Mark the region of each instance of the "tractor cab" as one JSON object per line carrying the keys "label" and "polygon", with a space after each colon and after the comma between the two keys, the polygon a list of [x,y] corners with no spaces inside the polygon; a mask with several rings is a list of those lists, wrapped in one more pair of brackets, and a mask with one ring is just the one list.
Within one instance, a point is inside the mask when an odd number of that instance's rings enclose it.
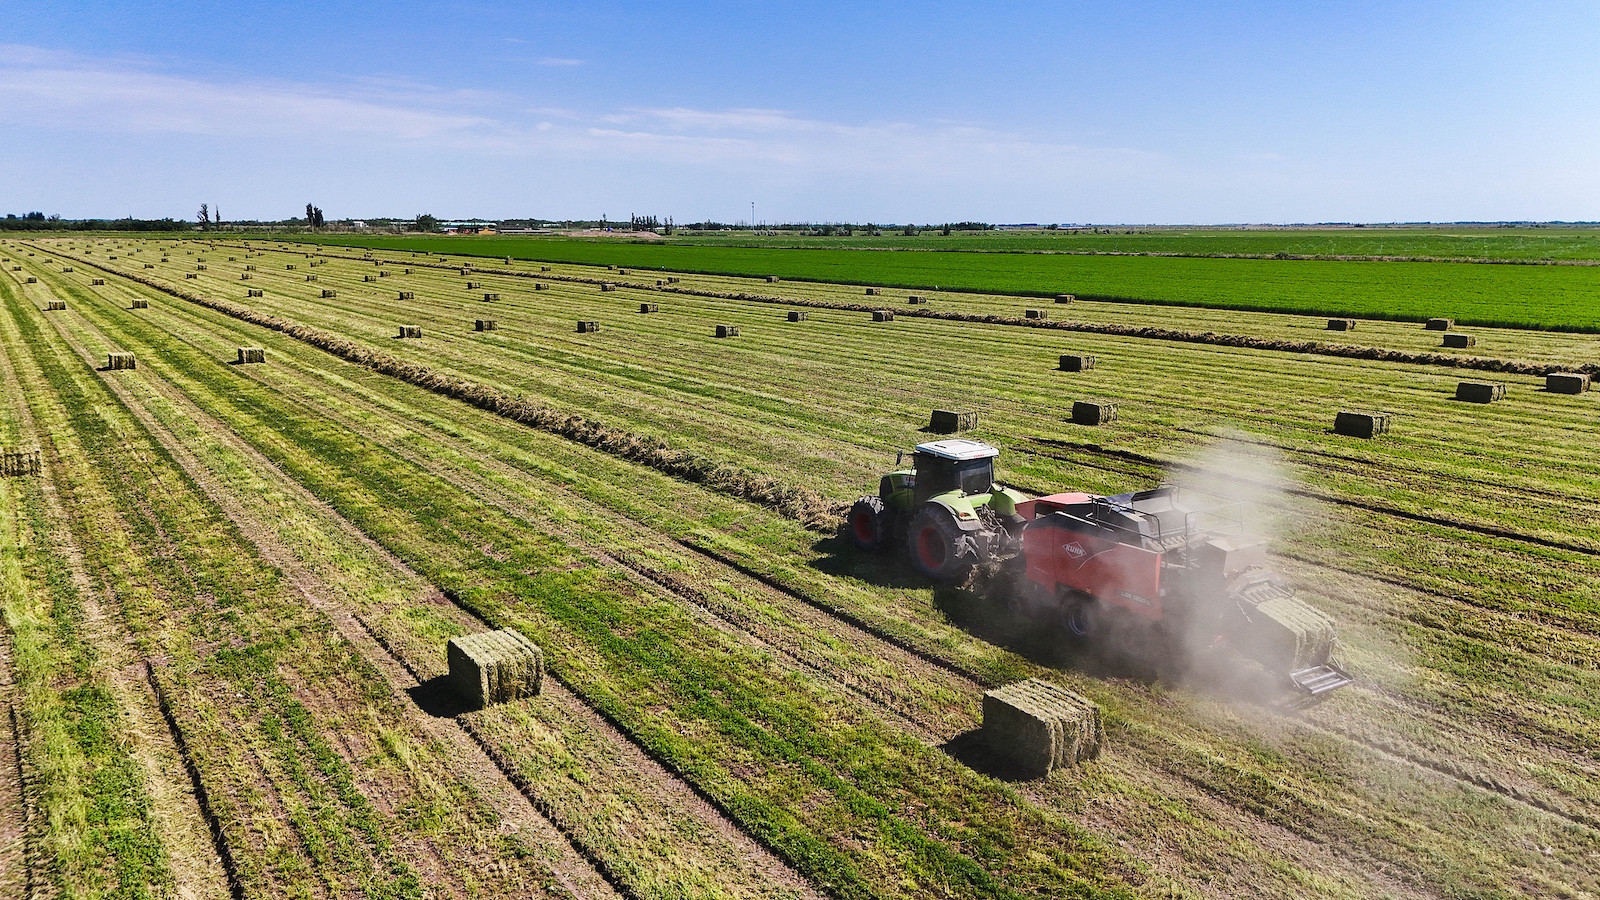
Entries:
{"label": "tractor cab", "polygon": [[964,439],[950,439],[921,444],[916,447],[913,454],[914,480],[911,485],[915,503],[920,504],[936,496],[956,491],[968,496],[991,493],[994,485],[994,459],[1000,454],[997,449],[983,442]]}

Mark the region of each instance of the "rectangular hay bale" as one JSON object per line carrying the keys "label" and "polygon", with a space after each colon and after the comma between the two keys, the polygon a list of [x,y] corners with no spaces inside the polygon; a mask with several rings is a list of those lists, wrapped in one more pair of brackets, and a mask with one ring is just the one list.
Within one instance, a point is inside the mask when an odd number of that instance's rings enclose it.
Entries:
{"label": "rectangular hay bale", "polygon": [[420,326],[416,325],[400,325],[398,338],[420,338],[422,335]]}
{"label": "rectangular hay bale", "polygon": [[1059,370],[1073,372],[1089,371],[1095,368],[1096,359],[1095,355],[1078,355],[1064,354],[1059,356]]}
{"label": "rectangular hay bale", "polygon": [[466,284],[466,288],[469,290],[474,290],[482,288],[481,282],[468,281]]}
{"label": "rectangular hay bale", "polygon": [[42,470],[41,450],[35,449],[23,449],[5,448],[0,450],[0,477],[22,477],[39,475]]}
{"label": "rectangular hay bale", "polygon": [[961,431],[975,429],[978,425],[978,413],[973,411],[956,411],[941,409],[934,409],[930,417],[929,430],[936,433],[949,434]]}
{"label": "rectangular hay bale", "polygon": [[1118,414],[1118,405],[1112,402],[1100,401],[1077,401],[1072,405],[1071,420],[1076,424],[1094,426],[1111,423],[1117,420]]}
{"label": "rectangular hay bale", "polygon": [[894,315],[893,311],[887,310],[877,310],[872,312],[872,321],[877,322],[890,322],[894,321]]}
{"label": "rectangular hay bale", "polygon": [[1339,331],[1352,331],[1355,327],[1355,320],[1352,318],[1331,318],[1327,320],[1326,330]]}
{"label": "rectangular hay bale", "polygon": [[264,291],[260,289],[247,289],[247,298],[260,297],[264,297]]}
{"label": "rectangular hay bale", "polygon": [[865,296],[877,296],[879,293],[879,289],[870,287],[865,289]]}
{"label": "rectangular hay bale", "polygon": [[46,311],[65,311],[67,307],[65,301],[53,300],[48,300],[46,303]]}
{"label": "rectangular hay bale", "polygon": [[927,304],[927,299],[925,296],[912,294],[908,296],[907,300],[908,304],[917,305]]}
{"label": "rectangular hay bale", "polygon": [[735,337],[739,336],[739,326],[735,325],[719,324],[715,328],[715,336],[719,338]]}
{"label": "rectangular hay bale", "polygon": [[414,299],[414,292],[408,291],[397,291],[397,300],[401,301]]}
{"label": "rectangular hay bale", "polygon": [[131,304],[131,309],[149,309],[149,301],[142,299],[134,299]]}
{"label": "rectangular hay bale", "polygon": [[1339,411],[1336,416],[1334,427],[1335,433],[1346,436],[1365,438],[1372,438],[1387,432],[1389,427],[1390,415],[1382,413],[1351,411]]}
{"label": "rectangular hay bale", "polygon": [[320,294],[321,298],[326,299],[337,298],[337,291],[330,289],[321,289]]}
{"label": "rectangular hay bale", "polygon": [[1460,381],[1457,386],[1455,397],[1458,401],[1478,403],[1491,403],[1504,398],[1506,385],[1500,382]]}
{"label": "rectangular hay bale", "polygon": [[1094,702],[1053,682],[1035,678],[987,691],[983,697],[983,735],[992,751],[1010,760],[1033,777],[1042,777],[1057,768],[1074,766],[1098,756],[1104,739],[1101,711]]}
{"label": "rectangular hay bale", "polygon": [[1269,672],[1294,672],[1313,666],[1325,664],[1331,654],[1336,631],[1332,618],[1293,597],[1285,595],[1272,597],[1251,608],[1246,608],[1235,626],[1240,646],[1250,647],[1252,656],[1259,660]]}
{"label": "rectangular hay bale", "polygon": [[452,638],[447,642],[448,683],[465,702],[475,708],[536,696],[542,691],[543,655],[539,647],[515,630],[503,629]]}
{"label": "rectangular hay bale", "polygon": [[131,370],[136,369],[136,361],[135,354],[128,352],[109,352],[108,357],[107,370]]}
{"label": "rectangular hay bale", "polygon": [[1557,372],[1546,374],[1546,391],[1551,393],[1570,394],[1578,394],[1588,391],[1591,385],[1591,380],[1589,374],[1579,373],[1567,373]]}
{"label": "rectangular hay bale", "polygon": [[802,310],[791,310],[787,312],[787,321],[792,322],[808,321],[808,311]]}
{"label": "rectangular hay bale", "polygon": [[1075,295],[1071,294],[1059,294],[1054,297],[1054,302],[1058,304],[1070,303],[1075,302]]}
{"label": "rectangular hay bale", "polygon": [[577,333],[589,333],[598,332],[599,326],[597,321],[587,320],[581,320],[577,322]]}
{"label": "rectangular hay bale", "polygon": [[1048,320],[1048,311],[1040,309],[1025,309],[1025,318],[1036,320]]}
{"label": "rectangular hay bale", "polygon": [[198,273],[185,273],[185,279],[198,279]]}
{"label": "rectangular hay bale", "polygon": [[258,347],[237,347],[237,364],[259,364],[265,362],[264,355],[264,348]]}
{"label": "rectangular hay bale", "polygon": [[1461,349],[1475,346],[1476,340],[1474,335],[1459,333],[1446,333],[1443,337],[1441,346],[1448,348]]}
{"label": "rectangular hay bale", "polygon": [[1452,318],[1429,318],[1425,324],[1425,330],[1438,331],[1448,331],[1452,329],[1455,323]]}
{"label": "rectangular hay bale", "polygon": [[496,292],[483,293],[483,302],[494,302],[500,300],[500,295]]}
{"label": "rectangular hay bale", "polygon": [[599,287],[602,292],[611,292],[616,290],[616,285],[609,283],[601,283]]}
{"label": "rectangular hay bale", "polygon": [[769,275],[765,277],[767,283],[779,283],[781,279],[779,276]]}
{"label": "rectangular hay bale", "polygon": [[654,313],[659,311],[659,305],[655,303],[641,303],[639,311],[641,313]]}
{"label": "rectangular hay bale", "polygon": [[493,320],[477,319],[474,326],[476,331],[480,332],[497,330],[497,321]]}

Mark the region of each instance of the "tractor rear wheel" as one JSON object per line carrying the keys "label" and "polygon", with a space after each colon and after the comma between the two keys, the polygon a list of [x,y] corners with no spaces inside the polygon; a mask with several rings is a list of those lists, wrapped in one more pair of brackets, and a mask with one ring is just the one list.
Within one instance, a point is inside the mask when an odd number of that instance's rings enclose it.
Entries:
{"label": "tractor rear wheel", "polygon": [[878,497],[867,496],[856,500],[847,518],[846,531],[851,541],[858,549],[873,551],[880,549],[890,534],[890,514],[882,500]]}
{"label": "tractor rear wheel", "polygon": [[973,569],[978,561],[975,543],[962,532],[949,513],[937,505],[929,504],[915,514],[907,530],[907,549],[913,565],[926,576],[937,581],[952,582],[964,579]]}

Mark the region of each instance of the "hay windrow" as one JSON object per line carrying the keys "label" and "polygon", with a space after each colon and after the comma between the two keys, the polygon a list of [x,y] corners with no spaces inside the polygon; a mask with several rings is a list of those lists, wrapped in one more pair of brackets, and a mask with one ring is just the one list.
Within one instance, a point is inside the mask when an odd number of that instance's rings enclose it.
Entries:
{"label": "hay windrow", "polygon": [[811,489],[789,485],[781,481],[712,459],[696,452],[673,448],[662,438],[633,433],[555,409],[468,379],[439,373],[426,366],[394,357],[327,331],[293,322],[224,300],[212,298],[147,277],[108,269],[116,274],[175,297],[218,312],[238,320],[279,332],[344,360],[544,432],[549,433],[770,509],[819,533],[834,533],[848,506]]}

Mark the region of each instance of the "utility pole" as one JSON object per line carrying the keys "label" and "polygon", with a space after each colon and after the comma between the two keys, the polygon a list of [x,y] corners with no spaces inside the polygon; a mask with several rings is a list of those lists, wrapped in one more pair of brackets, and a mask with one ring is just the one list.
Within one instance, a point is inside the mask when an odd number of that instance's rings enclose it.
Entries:
{"label": "utility pole", "polygon": [[755,202],[751,201],[751,218],[750,222],[752,231],[754,231],[756,226],[755,211]]}

